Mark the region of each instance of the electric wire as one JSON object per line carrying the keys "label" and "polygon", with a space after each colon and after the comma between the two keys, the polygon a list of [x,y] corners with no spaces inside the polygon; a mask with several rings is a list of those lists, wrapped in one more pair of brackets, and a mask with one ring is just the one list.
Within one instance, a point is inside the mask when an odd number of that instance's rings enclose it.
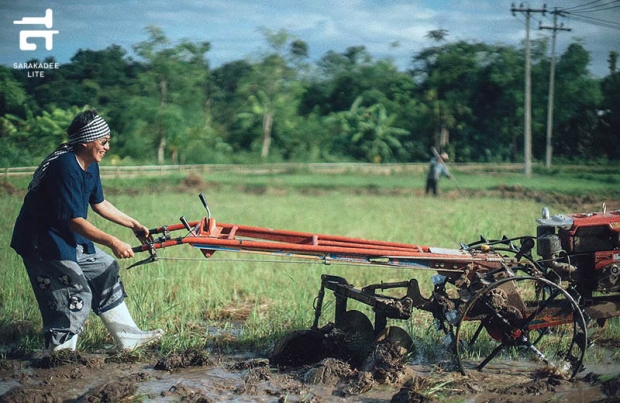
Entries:
{"label": "electric wire", "polygon": [[596,3],[600,3],[604,0],[596,0],[587,3],[570,7],[563,8],[563,10],[571,12],[595,11],[601,10],[601,7],[605,7],[612,4],[620,2],[620,0],[614,0],[608,3],[598,4]]}
{"label": "electric wire", "polygon": [[616,29],[620,29],[620,22],[612,21],[592,16],[592,13],[597,12],[608,12],[611,10],[620,9],[620,0],[615,0],[604,2],[601,0],[596,0],[584,4],[565,8],[557,8],[550,13],[556,13],[560,16],[577,21],[601,27]]}
{"label": "electric wire", "polygon": [[581,4],[570,7],[567,7],[566,10],[569,10],[578,9],[582,7],[586,7],[594,4],[599,3],[604,0],[596,0],[583,4]]}
{"label": "electric wire", "polygon": [[610,3],[609,7],[597,9],[588,10],[584,10],[577,12],[572,12],[571,14],[589,13],[594,12],[604,11],[611,10],[615,9],[620,8],[620,4],[615,5],[611,5]]}
{"label": "electric wire", "polygon": [[620,29],[620,23],[600,19],[596,18],[576,15],[570,14],[563,14],[564,17],[577,21],[582,22],[601,27],[616,29]]}

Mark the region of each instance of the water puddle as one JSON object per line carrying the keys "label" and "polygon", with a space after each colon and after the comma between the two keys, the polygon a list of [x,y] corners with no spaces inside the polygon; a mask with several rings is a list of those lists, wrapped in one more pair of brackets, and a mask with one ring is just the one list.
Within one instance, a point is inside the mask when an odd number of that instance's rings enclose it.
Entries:
{"label": "water puddle", "polygon": [[23,360],[3,361],[0,367],[0,402],[31,401],[60,401],[64,402],[101,401],[103,396],[111,401],[156,401],[167,402],[190,401],[210,401],[239,403],[258,402],[349,402],[353,401],[392,402],[426,401],[420,398],[433,398],[437,401],[459,401],[473,403],[492,401],[499,402],[527,401],[533,403],[552,401],[589,402],[620,396],[620,366],[616,363],[591,364],[586,362],[587,369],[572,381],[533,376],[537,365],[526,362],[491,362],[483,372],[469,370],[465,376],[441,363],[410,364],[389,368],[368,366],[362,370],[352,368],[345,362],[334,359],[326,359],[318,363],[297,368],[280,369],[272,367],[267,359],[247,356],[213,356],[194,351],[168,357],[150,363],[108,362],[105,356],[80,356],[72,362],[63,360],[59,365],[45,368],[32,361]]}

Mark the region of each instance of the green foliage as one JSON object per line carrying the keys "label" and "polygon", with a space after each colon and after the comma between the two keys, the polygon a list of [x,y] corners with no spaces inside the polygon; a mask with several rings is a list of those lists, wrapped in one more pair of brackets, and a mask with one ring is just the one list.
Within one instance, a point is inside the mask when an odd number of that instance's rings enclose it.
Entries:
{"label": "green foliage", "polygon": [[397,154],[404,149],[398,138],[408,134],[406,130],[391,126],[397,116],[393,115],[388,116],[385,106],[379,103],[366,107],[361,106],[363,99],[359,96],[348,111],[339,113],[334,116],[340,123],[341,131],[353,148],[352,152],[353,156],[366,161],[378,163],[394,161]]}
{"label": "green foliage", "polygon": [[[253,56],[211,69],[208,58],[210,42],[183,40],[173,44],[159,27],[148,26],[148,39],[133,46],[137,58],[132,58],[117,44],[102,50],[79,50],[71,60],[38,79],[26,77],[27,71],[0,66],[0,166],[35,165],[61,142],[70,114],[89,105],[108,118],[115,139],[111,153],[117,163],[184,163],[252,161],[336,161],[411,162],[428,160],[431,146],[449,150],[455,162],[518,162],[522,159],[524,100],[523,87],[524,65],[523,49],[505,45],[463,41],[449,42],[447,30],[431,30],[427,36],[434,44],[412,55],[409,72],[400,71],[391,60],[375,60],[364,45],[351,46],[341,53],[329,50],[315,63],[308,62],[309,44],[284,30],[259,29],[267,46]],[[616,160],[620,157],[619,84],[616,53],[610,53],[610,74],[601,80],[591,77],[588,71],[590,56],[577,40],[560,55],[556,70],[553,149],[558,161]],[[545,151],[549,67],[548,40],[542,39],[532,41],[532,138],[534,159],[543,159]],[[361,98],[356,118],[350,109]]]}
{"label": "green foliage", "polygon": [[617,70],[617,66],[618,52],[610,52],[609,65],[610,70],[609,75],[602,80],[601,85],[601,90],[603,98],[600,109],[600,114],[598,124],[598,135],[594,140],[601,155],[604,155],[613,160],[617,160],[620,156],[620,71]]}
{"label": "green foliage", "polygon": [[23,106],[27,99],[27,95],[25,90],[23,84],[16,80],[11,73],[10,69],[4,66],[0,66],[0,116],[13,113],[18,113],[22,111]]}
{"label": "green foliage", "polygon": [[[210,118],[204,108],[207,101],[205,89],[207,85],[208,69],[204,56],[210,48],[209,42],[195,43],[184,40],[173,46],[169,46],[169,41],[161,29],[152,26],[147,28],[149,39],[134,46],[135,52],[145,60],[150,68],[137,73],[136,97],[128,105],[126,117],[134,126],[132,132],[138,134],[144,143],[150,144],[151,150],[156,149],[157,163],[163,164],[168,153],[172,162],[177,163],[186,158],[187,147],[195,144],[195,136],[209,132],[208,127],[203,130],[196,130],[198,126],[208,123]],[[145,150],[138,149],[135,157],[144,158]],[[190,132],[193,139],[187,138]],[[128,117],[135,117],[130,121]]]}
{"label": "green foliage", "polygon": [[66,129],[77,114],[84,110],[89,109],[88,105],[83,108],[73,107],[68,110],[54,109],[50,112],[44,111],[38,117],[28,112],[27,119],[22,119],[13,115],[0,116],[0,125],[3,135],[0,139],[0,155],[4,154],[0,161],[6,161],[7,166],[16,165],[35,165],[43,158],[50,153],[60,144],[67,141]]}
{"label": "green foliage", "polygon": [[597,106],[602,102],[601,91],[597,81],[588,76],[587,68],[590,58],[585,49],[580,44],[571,44],[559,60],[557,68],[557,77],[562,79],[564,84],[556,92],[556,99],[560,99],[562,106],[556,115],[556,128],[554,140],[554,151],[556,155],[577,160],[583,160],[593,156],[593,152],[598,148],[594,143],[598,118]]}
{"label": "green foliage", "polygon": [[[252,70],[241,84],[240,92],[247,100],[245,109],[237,115],[241,123],[241,127],[246,130],[261,125],[262,141],[260,154],[262,159],[269,157],[273,138],[279,134],[283,137],[294,127],[299,97],[302,91],[301,84],[295,80],[296,71],[287,62],[287,58],[283,51],[284,45],[293,38],[283,30],[275,33],[263,28],[263,34],[271,49],[259,62],[254,64]],[[299,56],[298,52],[292,56]],[[296,53],[299,49],[293,48]]]}

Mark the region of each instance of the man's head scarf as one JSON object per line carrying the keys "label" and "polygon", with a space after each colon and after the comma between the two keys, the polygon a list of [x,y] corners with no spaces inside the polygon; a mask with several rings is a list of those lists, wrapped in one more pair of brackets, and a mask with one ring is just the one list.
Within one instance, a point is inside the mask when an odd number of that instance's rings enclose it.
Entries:
{"label": "man's head scarf", "polygon": [[86,143],[105,137],[110,133],[109,127],[105,120],[101,116],[97,115],[89,123],[75,131],[69,134],[69,139],[68,144],[71,145]]}
{"label": "man's head scarf", "polygon": [[73,132],[69,133],[69,141],[60,145],[56,150],[46,157],[38,167],[35,172],[32,180],[28,187],[29,190],[35,190],[39,185],[45,174],[50,162],[54,160],[63,154],[73,151],[75,144],[81,144],[88,143],[101,138],[105,137],[111,133],[108,125],[104,119],[101,116],[97,115],[90,122]]}

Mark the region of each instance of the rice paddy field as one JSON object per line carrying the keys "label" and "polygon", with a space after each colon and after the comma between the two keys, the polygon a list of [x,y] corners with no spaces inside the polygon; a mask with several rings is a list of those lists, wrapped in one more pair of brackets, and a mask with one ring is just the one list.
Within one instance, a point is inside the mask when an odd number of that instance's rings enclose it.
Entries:
{"label": "rice paddy field", "polygon": [[[212,216],[219,222],[458,249],[460,245],[476,241],[482,236],[490,238],[536,234],[536,221],[543,207],[549,207],[552,214],[594,211],[620,209],[620,170],[613,167],[569,167],[538,171],[528,178],[519,172],[499,170],[482,166],[477,169],[452,169],[456,181],[442,179],[438,197],[424,195],[424,174],[398,171],[314,173],[298,169],[276,173],[258,173],[169,174],[157,177],[103,178],[106,199],[150,228],[179,223],[181,215],[193,222],[207,214],[197,195],[205,193]],[[430,292],[432,271],[343,265],[303,259],[217,251],[209,260],[189,244],[159,250],[159,261],[125,270],[132,264],[149,256],[139,252],[135,258],[121,261],[121,276],[128,295],[127,302],[136,322],[143,328],[163,328],[166,334],[156,349],[162,355],[190,349],[225,352],[253,351],[266,356],[276,340],[292,330],[309,328],[314,319],[313,305],[319,289],[321,274],[339,275],[357,286],[418,278],[423,295]],[[40,350],[43,344],[39,312],[20,258],[9,246],[13,224],[21,206],[28,180],[5,178],[0,195],[0,356],[14,356]],[[414,337],[425,360],[431,361],[442,352],[437,348],[443,335],[435,331],[430,314],[415,311],[411,321],[397,323]],[[112,344],[112,340],[96,316],[92,315],[78,341],[78,350],[96,352]],[[95,225],[133,245],[139,245],[130,230],[112,224],[91,213],[89,218]],[[605,330],[605,338],[620,341],[620,327],[615,319]],[[322,322],[333,319],[333,302],[326,299]],[[369,307],[355,306],[361,311],[373,317]]]}

